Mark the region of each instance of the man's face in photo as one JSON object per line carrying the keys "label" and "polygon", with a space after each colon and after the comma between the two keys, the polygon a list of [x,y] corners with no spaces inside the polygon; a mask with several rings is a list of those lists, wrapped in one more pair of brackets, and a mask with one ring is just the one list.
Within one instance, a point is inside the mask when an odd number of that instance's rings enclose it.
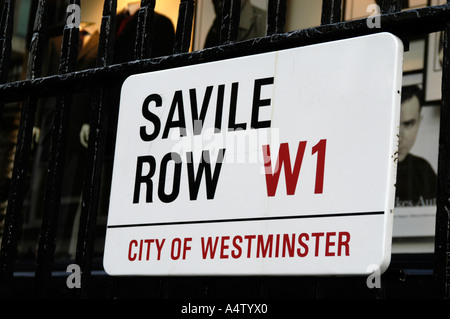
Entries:
{"label": "man's face in photo", "polygon": [[400,125],[399,154],[398,158],[400,162],[403,161],[412,148],[415,142],[417,135],[421,119],[420,111],[421,109],[420,101],[417,96],[414,96],[409,99],[404,101],[401,106]]}

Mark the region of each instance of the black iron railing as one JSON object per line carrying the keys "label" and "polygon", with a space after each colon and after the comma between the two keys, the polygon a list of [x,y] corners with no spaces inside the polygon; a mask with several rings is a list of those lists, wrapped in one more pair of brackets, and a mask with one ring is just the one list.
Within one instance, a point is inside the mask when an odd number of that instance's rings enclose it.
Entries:
{"label": "black iron railing", "polygon": [[[449,298],[449,288],[450,174],[450,51],[449,43],[450,21],[450,5],[445,5],[401,11],[401,0],[381,0],[380,28],[368,28],[366,19],[342,22],[341,0],[322,0],[321,26],[284,33],[286,17],[286,0],[269,0],[267,37],[236,42],[240,11],[240,0],[224,0],[221,33],[221,45],[189,53],[196,0],[181,0],[175,39],[172,55],[151,58],[152,35],[148,26],[153,24],[155,0],[142,0],[139,11],[134,61],[113,65],[113,51],[115,35],[116,0],[105,0],[104,5],[98,52],[97,67],[75,72],[74,67],[77,55],[79,32],[79,27],[64,26],[59,74],[41,77],[41,70],[48,17],[47,0],[40,0],[36,13],[29,53],[26,80],[7,83],[13,28],[14,0],[0,0],[0,111],[7,102],[22,101],[21,117],[0,256],[0,281],[2,293],[7,296],[11,289],[17,255],[17,247],[22,218],[22,210],[26,190],[25,183],[31,150],[32,134],[38,99],[47,96],[56,96],[58,102],[55,117],[44,204],[44,213],[40,232],[34,286],[34,295],[45,296],[50,294],[59,203],[64,168],[65,148],[73,94],[92,88],[95,92],[90,121],[91,127],[84,178],[82,209],[76,253],[76,263],[80,265],[83,273],[81,288],[75,294],[85,296],[91,287],[89,283],[92,266],[92,254],[99,199],[102,161],[105,148],[105,124],[108,112],[108,99],[111,87],[121,83],[132,74],[147,72],[184,66],[347,38],[379,32],[391,32],[406,42],[411,36],[445,30],[438,174],[438,190],[434,263],[435,286],[439,297]],[[80,0],[71,0],[69,4],[80,5]]]}

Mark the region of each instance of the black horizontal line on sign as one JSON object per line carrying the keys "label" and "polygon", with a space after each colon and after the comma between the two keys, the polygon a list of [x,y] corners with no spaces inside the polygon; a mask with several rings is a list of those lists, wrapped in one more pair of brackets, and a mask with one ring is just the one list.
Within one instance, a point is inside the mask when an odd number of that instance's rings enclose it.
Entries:
{"label": "black horizontal line on sign", "polygon": [[296,219],[313,218],[341,217],[350,216],[357,216],[378,215],[382,215],[385,213],[382,211],[375,211],[373,212],[364,212],[342,213],[308,215],[286,216],[261,217],[249,218],[224,219],[214,220],[206,220],[184,221],[167,222],[151,223],[131,224],[115,225],[108,225],[107,228],[119,228],[136,227],[159,226],[176,225],[197,224],[218,223],[241,222],[261,221],[274,220]]}

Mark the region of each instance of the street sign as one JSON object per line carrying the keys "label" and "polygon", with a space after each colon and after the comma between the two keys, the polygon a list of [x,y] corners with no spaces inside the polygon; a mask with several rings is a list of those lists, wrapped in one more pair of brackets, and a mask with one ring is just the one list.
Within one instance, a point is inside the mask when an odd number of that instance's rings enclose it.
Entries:
{"label": "street sign", "polygon": [[400,40],[389,33],[373,35],[131,76],[124,83],[122,88],[104,257],[104,269],[111,275],[340,275],[371,274],[377,267],[383,272],[390,262],[403,49]]}

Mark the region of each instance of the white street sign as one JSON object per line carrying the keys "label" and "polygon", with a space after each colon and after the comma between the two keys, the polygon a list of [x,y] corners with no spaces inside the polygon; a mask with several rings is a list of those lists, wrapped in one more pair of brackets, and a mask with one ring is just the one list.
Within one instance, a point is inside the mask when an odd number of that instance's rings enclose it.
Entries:
{"label": "white street sign", "polygon": [[390,262],[403,49],[400,40],[391,34],[379,34],[132,76],[125,81],[122,88],[104,258],[104,269],[111,275],[335,275],[372,274],[375,265],[384,271]]}

